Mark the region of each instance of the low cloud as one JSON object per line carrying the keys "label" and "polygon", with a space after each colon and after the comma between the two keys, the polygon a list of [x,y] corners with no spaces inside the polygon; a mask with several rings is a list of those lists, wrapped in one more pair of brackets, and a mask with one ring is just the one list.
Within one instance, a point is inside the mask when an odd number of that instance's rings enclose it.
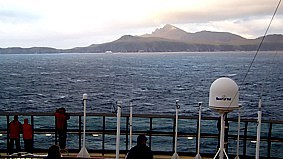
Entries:
{"label": "low cloud", "polygon": [[[0,14],[0,47],[21,46],[21,47],[42,46],[47,46],[61,48],[70,48],[80,46],[87,46],[94,43],[101,43],[113,41],[126,34],[135,35],[141,35],[146,33],[150,33],[156,29],[162,27],[166,24],[172,24],[188,32],[195,32],[204,30],[229,32],[240,35],[246,38],[254,38],[262,36],[271,18],[278,3],[278,0],[252,0],[248,1],[244,0],[178,0],[174,1],[160,0],[150,0],[136,1],[126,0],[116,1],[112,0],[98,1],[89,0],[79,1],[58,1],[52,0],[46,1],[30,0],[22,1],[10,0],[1,3]],[[283,22],[283,10],[281,6],[278,11],[270,29],[270,33],[282,34]]]}

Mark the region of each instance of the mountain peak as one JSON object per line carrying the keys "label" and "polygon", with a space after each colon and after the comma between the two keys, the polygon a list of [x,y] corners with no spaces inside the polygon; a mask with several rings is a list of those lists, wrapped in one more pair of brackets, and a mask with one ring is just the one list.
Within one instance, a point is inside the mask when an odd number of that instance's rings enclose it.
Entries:
{"label": "mountain peak", "polygon": [[162,33],[165,34],[163,33],[167,34],[171,32],[174,33],[179,32],[184,33],[188,33],[186,32],[185,31],[178,28],[170,24],[166,24],[164,27],[156,29],[154,32],[151,33],[154,34]]}
{"label": "mountain peak", "polygon": [[189,34],[189,33],[170,24],[166,24],[165,26],[161,28],[157,28],[155,31],[150,34],[143,35],[143,37],[157,37],[169,39],[174,39],[178,40],[181,39]]}
{"label": "mountain peak", "polygon": [[166,30],[173,30],[180,29],[170,24],[167,24],[161,29]]}
{"label": "mountain peak", "polygon": [[129,35],[124,35],[117,40],[128,40],[134,37],[135,36]]}

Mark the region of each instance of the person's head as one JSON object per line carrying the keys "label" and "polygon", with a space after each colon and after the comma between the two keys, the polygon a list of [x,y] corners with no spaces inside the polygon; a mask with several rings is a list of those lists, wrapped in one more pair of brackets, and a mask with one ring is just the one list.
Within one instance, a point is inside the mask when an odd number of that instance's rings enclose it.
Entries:
{"label": "person's head", "polygon": [[26,117],[24,120],[24,123],[28,124],[28,119]]}
{"label": "person's head", "polygon": [[57,159],[61,157],[60,148],[58,145],[51,145],[53,146],[49,147],[47,158]]}
{"label": "person's head", "polygon": [[65,113],[66,111],[64,107],[62,107],[58,109],[57,108],[56,112],[61,113]]}
{"label": "person's head", "polygon": [[18,119],[18,115],[14,115],[14,120],[17,121]]}
{"label": "person's head", "polygon": [[138,136],[137,139],[137,144],[140,145],[145,145],[147,140],[146,136],[143,134],[142,134]]}

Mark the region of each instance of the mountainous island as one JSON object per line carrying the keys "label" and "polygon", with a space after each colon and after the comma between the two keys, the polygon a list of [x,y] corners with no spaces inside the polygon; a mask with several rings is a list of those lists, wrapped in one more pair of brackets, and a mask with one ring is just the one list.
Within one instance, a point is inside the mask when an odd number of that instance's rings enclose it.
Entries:
{"label": "mountainous island", "polygon": [[[45,47],[19,48],[21,47],[0,48],[0,54],[12,54],[14,53],[25,54],[38,53],[36,54],[45,53],[92,53],[115,52],[205,52],[228,51],[254,51],[258,48],[263,37],[259,37],[255,39],[247,39],[242,37],[238,35],[227,32],[222,32],[202,31],[194,33],[190,33],[183,30],[167,23],[163,28],[159,28],[154,31],[150,34],[146,34],[139,36],[125,35],[118,39],[114,41],[106,43],[98,44],[93,44],[89,46],[83,47],[77,47],[70,49],[60,49]],[[273,34],[266,36],[260,50],[263,51],[283,51],[283,34]]]}

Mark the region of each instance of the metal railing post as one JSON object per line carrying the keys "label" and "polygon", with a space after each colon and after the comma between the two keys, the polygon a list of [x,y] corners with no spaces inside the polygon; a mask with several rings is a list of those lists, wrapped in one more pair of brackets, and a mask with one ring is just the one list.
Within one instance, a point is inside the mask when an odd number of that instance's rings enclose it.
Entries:
{"label": "metal railing post", "polygon": [[268,150],[267,155],[267,157],[270,158],[271,154],[270,150],[271,152],[271,144],[272,130],[272,124],[270,121],[269,126],[268,139],[268,145],[267,152]]}
{"label": "metal railing post", "polygon": [[176,122],[175,123],[176,119],[173,118],[172,121],[173,121],[173,125],[172,138],[173,139],[172,142],[173,143],[172,146],[172,152],[174,152],[175,144],[175,137],[174,133],[175,135]]}
{"label": "metal railing post", "polygon": [[196,120],[197,122],[196,126],[197,124],[197,129],[194,136],[196,136],[195,144],[196,143],[195,145],[196,147],[195,150],[196,148],[195,152],[197,155],[198,150],[198,143],[197,145],[198,141],[198,136],[199,126],[198,121],[199,123],[199,119]]}
{"label": "metal railing post", "polygon": [[82,132],[82,125],[81,127],[82,122],[81,115],[79,115],[79,134],[78,132],[79,136],[79,151],[82,147],[81,143],[82,144],[81,142],[82,138],[82,136],[81,138]]}
{"label": "metal railing post", "polygon": [[128,152],[128,145],[129,139],[128,141],[129,135],[128,137],[129,133],[129,129],[128,131],[129,127],[129,118],[127,115],[126,120],[126,149]]}
{"label": "metal railing post", "polygon": [[34,117],[35,116],[31,115],[31,120],[32,134],[32,148],[31,149],[33,153],[34,147]]}
{"label": "metal railing post", "polygon": [[105,127],[106,123],[106,118],[107,117],[103,116],[103,124],[102,137],[102,156],[104,156],[105,152],[105,131],[106,125]]}
{"label": "metal railing post", "polygon": [[248,122],[245,122],[244,135],[243,148],[243,153],[244,159],[246,158],[246,152],[247,140],[247,136]]}
{"label": "metal railing post", "polygon": [[150,117],[150,124],[149,137],[149,147],[153,146],[152,145],[152,129],[153,119],[154,118]]}
{"label": "metal railing post", "polygon": [[7,133],[7,145],[6,143],[7,147],[6,149],[8,150],[7,153],[8,155],[10,150],[9,143],[9,130],[8,132],[9,126],[9,115],[6,115],[7,127],[6,131]]}
{"label": "metal railing post", "polygon": [[54,119],[55,123],[54,125],[55,135],[55,145],[59,144],[58,143],[57,138],[58,133],[57,135],[57,127],[56,129],[57,125],[56,126],[57,121],[55,115],[54,117],[55,121]]}

